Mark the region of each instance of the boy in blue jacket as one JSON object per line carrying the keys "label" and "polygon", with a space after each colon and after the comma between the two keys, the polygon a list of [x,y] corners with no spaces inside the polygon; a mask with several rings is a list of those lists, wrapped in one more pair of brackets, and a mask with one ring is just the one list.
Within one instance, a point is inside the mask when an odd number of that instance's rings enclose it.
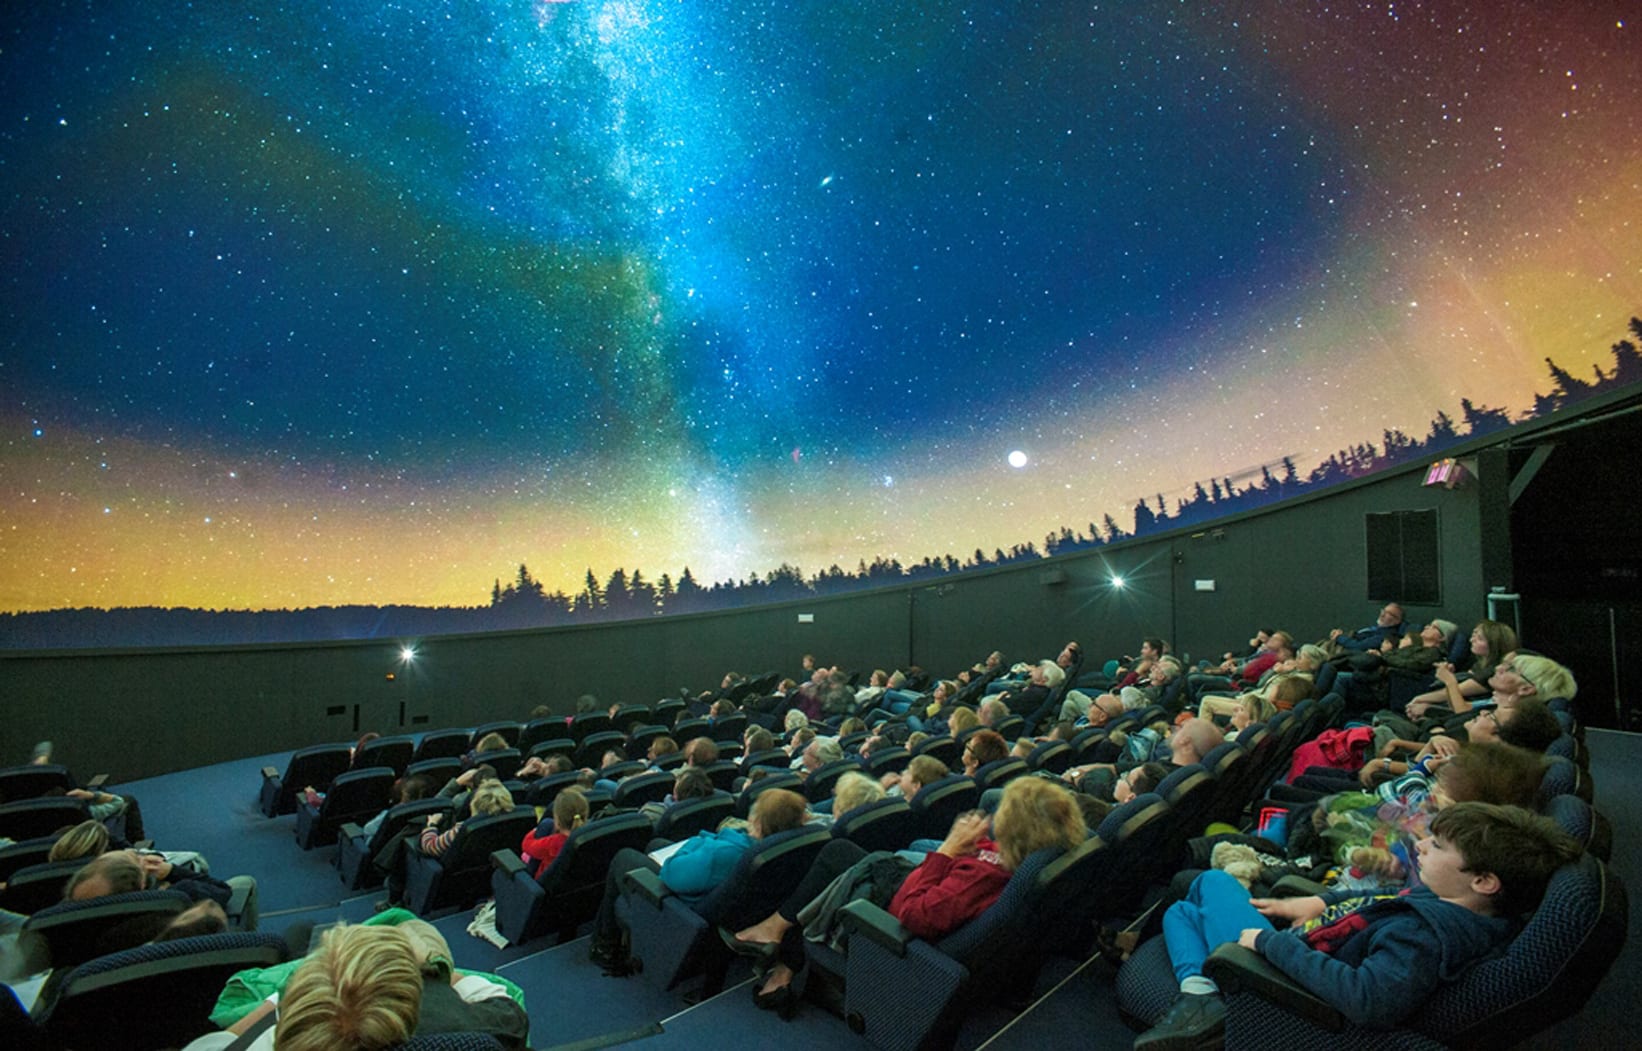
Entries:
{"label": "boy in blue jacket", "polygon": [[[1581,847],[1551,821],[1516,807],[1464,802],[1443,810],[1433,821],[1431,837],[1419,843],[1421,887],[1392,894],[1345,890],[1307,898],[1251,899],[1243,885],[1222,871],[1206,871],[1194,882],[1187,898],[1170,907],[1163,920],[1165,941],[1182,993],[1161,1022],[1135,1040],[1136,1051],[1195,1048],[1219,1042],[1224,1026],[1225,1007],[1214,982],[1202,974],[1205,959],[1218,945],[1234,941],[1253,950],[1356,1023],[1387,1028],[1405,1018],[1441,983],[1456,979],[1471,965],[1498,952],[1518,931],[1518,918],[1536,908],[1554,871],[1578,856]],[[1288,930],[1275,930],[1272,918],[1290,922]]]}

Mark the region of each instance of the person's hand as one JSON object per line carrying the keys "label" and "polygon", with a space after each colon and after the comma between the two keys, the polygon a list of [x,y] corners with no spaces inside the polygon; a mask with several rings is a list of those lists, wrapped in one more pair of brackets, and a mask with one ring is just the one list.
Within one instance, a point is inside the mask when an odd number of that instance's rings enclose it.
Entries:
{"label": "person's hand", "polygon": [[1263,932],[1263,928],[1245,928],[1241,933],[1238,940],[1239,945],[1251,950],[1256,950],[1256,941],[1259,935]]}
{"label": "person's hand", "polygon": [[1384,762],[1377,760],[1364,764],[1359,771],[1358,780],[1366,788],[1372,789],[1378,782],[1380,774],[1387,772]]}
{"label": "person's hand", "polygon": [[1404,635],[1399,642],[1399,648],[1413,648],[1414,638],[1412,635]]}
{"label": "person's hand", "polygon": [[158,881],[163,881],[168,878],[172,870],[171,864],[165,860],[163,856],[152,854],[138,853],[134,856],[145,874]]}
{"label": "person's hand", "polygon": [[1344,635],[1343,629],[1335,628],[1329,632],[1328,638],[1332,641],[1338,639],[1343,633]]}
{"label": "person's hand", "polygon": [[1419,701],[1411,701],[1405,708],[1405,713],[1409,719],[1417,720],[1423,716],[1428,707],[1427,703]]}
{"label": "person's hand", "polygon": [[67,797],[77,799],[88,801],[94,801],[96,797],[96,793],[85,789],[76,788],[68,790],[65,794]]}
{"label": "person's hand", "polygon": [[956,818],[946,838],[937,849],[938,853],[954,858],[975,854],[977,850],[977,843],[988,831],[990,820],[988,815],[980,811],[971,811],[960,815]]}
{"label": "person's hand", "polygon": [[1445,734],[1440,735],[1433,735],[1428,742],[1428,746],[1433,754],[1444,759],[1449,758],[1458,753],[1460,746],[1458,740]]}
{"label": "person's hand", "polygon": [[463,772],[456,777],[457,784],[465,788],[471,787],[478,774],[478,770],[476,767]]}
{"label": "person's hand", "polygon": [[1440,662],[1434,667],[1433,672],[1438,681],[1449,687],[1454,687],[1458,685],[1457,677],[1453,665],[1448,662]]}
{"label": "person's hand", "polygon": [[1387,653],[1391,652],[1393,648],[1393,642],[1388,638],[1383,640],[1380,649],[1382,653]]}
{"label": "person's hand", "polygon": [[1251,899],[1250,904],[1263,915],[1272,920],[1285,920],[1292,924],[1304,922],[1320,916],[1326,910],[1326,905],[1321,897],[1317,896],[1273,899],[1264,898]]}

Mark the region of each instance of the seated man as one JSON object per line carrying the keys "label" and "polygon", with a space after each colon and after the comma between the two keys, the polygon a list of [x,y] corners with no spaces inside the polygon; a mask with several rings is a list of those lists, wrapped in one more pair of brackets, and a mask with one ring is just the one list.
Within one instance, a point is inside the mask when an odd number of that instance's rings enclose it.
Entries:
{"label": "seated man", "polygon": [[1402,635],[1404,612],[1399,603],[1389,602],[1380,610],[1375,624],[1348,633],[1338,627],[1329,632],[1329,641],[1340,650],[1352,652],[1362,652],[1381,649],[1387,641],[1396,644]]}
{"label": "seated man", "polygon": [[[1187,898],[1170,907],[1163,920],[1164,936],[1181,993],[1162,1022],[1136,1039],[1135,1049],[1194,1048],[1214,1039],[1224,1028],[1225,1006],[1213,981],[1203,974],[1204,960],[1220,945],[1234,941],[1256,952],[1357,1024],[1386,1027],[1405,1019],[1440,984],[1502,948],[1517,931],[1516,919],[1536,908],[1554,871],[1579,855],[1580,846],[1550,821],[1520,808],[1476,803],[1458,803],[1435,816],[1431,837],[1419,843],[1421,887],[1398,894],[1335,891],[1309,898],[1251,899],[1243,885],[1222,870],[1208,870],[1194,882]],[[1270,919],[1291,921],[1289,930],[1276,931]]]}

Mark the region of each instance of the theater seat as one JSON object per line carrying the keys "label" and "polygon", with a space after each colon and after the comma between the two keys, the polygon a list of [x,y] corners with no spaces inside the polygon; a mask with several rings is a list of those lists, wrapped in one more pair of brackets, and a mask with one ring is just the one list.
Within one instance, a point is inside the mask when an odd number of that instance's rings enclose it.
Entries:
{"label": "theater seat", "polygon": [[43,1016],[36,1014],[49,1037],[63,1047],[84,1051],[143,1051],[181,1046],[218,1028],[209,1021],[218,996],[229,977],[241,969],[268,967],[286,961],[288,954],[283,937],[265,933],[230,933],[178,939],[102,956],[77,967],[62,980],[55,1002]]}
{"label": "theater seat", "polygon": [[299,750],[293,753],[282,776],[275,767],[263,768],[259,800],[260,811],[269,818],[296,812],[297,807],[296,794],[309,785],[322,792],[327,791],[335,778],[349,769],[352,756],[346,745],[321,745]]}
{"label": "theater seat", "polygon": [[295,837],[300,849],[307,850],[336,843],[342,824],[369,821],[386,806],[395,778],[394,770],[386,766],[352,770],[338,775],[318,807],[304,801],[298,806]]}
{"label": "theater seat", "polygon": [[[1205,970],[1227,996],[1226,1046],[1314,1051],[1319,1047],[1373,1051],[1386,1048],[1509,1047],[1580,1011],[1617,957],[1627,936],[1628,903],[1624,885],[1599,861],[1587,854],[1554,874],[1542,903],[1503,954],[1473,966],[1454,982],[1444,985],[1396,1029],[1370,1029],[1349,1022],[1333,1008],[1253,952],[1234,945],[1223,946],[1210,957]],[[1178,989],[1162,936],[1143,944],[1118,972],[1117,991],[1120,1009],[1140,1027],[1150,1027],[1165,1013]]]}
{"label": "theater seat", "polygon": [[573,830],[553,863],[533,877],[520,857],[518,846],[492,853],[491,889],[496,901],[496,928],[510,943],[519,944],[552,932],[562,941],[575,936],[576,927],[592,919],[602,898],[607,871],[615,854],[624,847],[642,851],[653,835],[652,823],[640,813],[628,812],[598,818]]}
{"label": "theater seat", "polygon": [[342,881],[349,890],[362,890],[382,885],[387,873],[398,861],[397,854],[389,858],[389,848],[406,828],[420,828],[429,816],[440,814],[448,817],[453,812],[453,801],[441,798],[429,798],[398,804],[390,809],[374,836],[368,837],[359,825],[345,822],[339,829],[336,863]]}
{"label": "theater seat", "polygon": [[537,821],[533,808],[517,807],[511,812],[474,818],[464,822],[450,846],[441,857],[431,857],[411,847],[404,852],[405,906],[424,918],[471,906],[487,893],[490,885],[491,855],[498,850],[517,851],[525,834],[536,827]]}

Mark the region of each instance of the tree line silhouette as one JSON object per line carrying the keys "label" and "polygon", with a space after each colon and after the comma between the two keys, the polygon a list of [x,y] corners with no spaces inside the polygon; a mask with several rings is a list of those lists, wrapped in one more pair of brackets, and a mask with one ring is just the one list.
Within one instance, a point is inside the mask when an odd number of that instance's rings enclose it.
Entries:
{"label": "tree line silhouette", "polygon": [[1336,450],[1302,477],[1291,456],[1263,466],[1241,486],[1226,476],[1195,481],[1188,495],[1169,502],[1162,493],[1137,499],[1128,531],[1108,512],[1081,531],[1065,526],[1044,536],[1042,547],[1030,541],[987,552],[979,548],[962,560],[952,555],[928,556],[910,566],[883,556],[860,560],[853,572],[834,564],[810,576],[787,562],[763,574],[702,584],[686,566],[675,579],[665,572],[652,581],[639,569],[616,568],[602,583],[590,567],[579,592],[548,591],[521,563],[508,583],[495,579],[486,606],[446,607],[354,605],[293,610],[231,611],[149,607],[63,609],[43,612],[0,613],[0,648],[106,647],[319,641],[346,638],[397,638],[597,622],[726,609],[849,592],[1042,559],[1207,521],[1317,490],[1432,455],[1463,440],[1550,415],[1589,398],[1642,380],[1642,319],[1632,317],[1627,328],[1631,337],[1612,344],[1613,367],[1584,380],[1545,357],[1552,386],[1514,419],[1508,411],[1461,399],[1459,421],[1440,410],[1420,438],[1388,427],[1379,438]]}

